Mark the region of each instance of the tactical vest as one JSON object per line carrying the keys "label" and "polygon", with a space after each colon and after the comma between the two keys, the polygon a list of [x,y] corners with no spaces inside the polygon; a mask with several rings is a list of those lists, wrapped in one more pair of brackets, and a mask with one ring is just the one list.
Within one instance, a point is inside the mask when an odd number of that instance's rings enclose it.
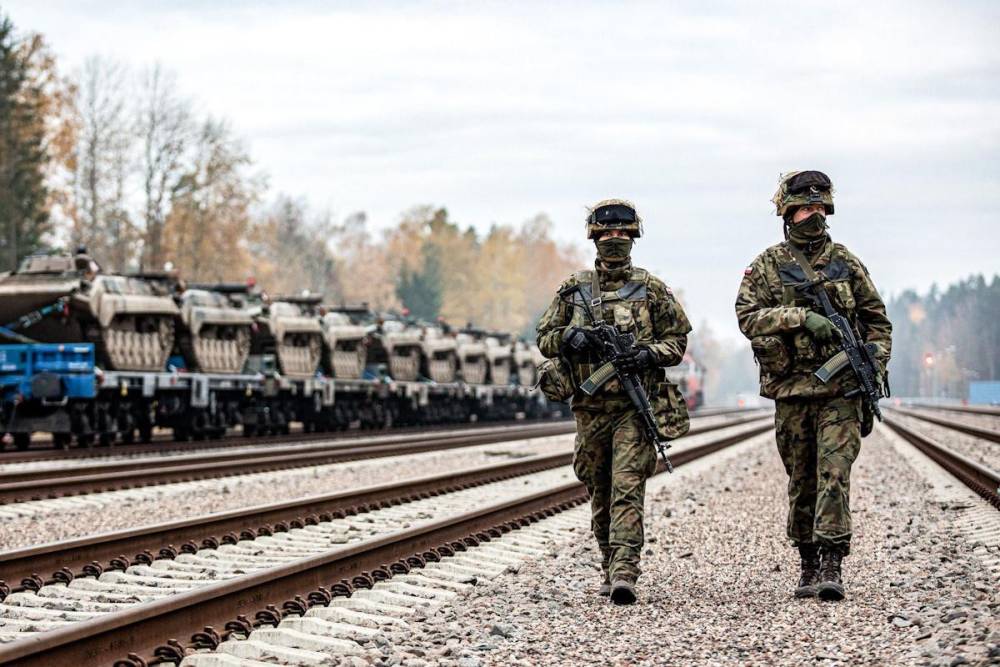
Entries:
{"label": "tactical vest", "polygon": [[[654,342],[654,310],[651,306],[655,297],[649,290],[650,273],[644,269],[633,267],[626,283],[616,290],[600,290],[599,301],[594,297],[595,270],[586,270],[575,273],[573,277],[574,287],[570,300],[573,308],[569,326],[591,326],[591,314],[607,323],[615,325],[621,332],[632,332],[635,336],[637,345]],[[579,355],[572,360],[572,370],[577,386],[598,368],[600,362],[596,356]],[[621,391],[618,381],[612,380],[605,387],[606,393],[616,393]]]}
{"label": "tactical vest", "polygon": [[[816,271],[828,280],[826,288],[834,307],[852,323],[856,325],[856,303],[852,287],[852,275],[850,265],[846,259],[842,248],[834,243],[831,253],[829,263]],[[811,335],[805,330],[799,330],[787,337],[792,353],[793,371],[812,372],[841,349],[836,341],[822,346],[817,345]],[[789,257],[788,261],[778,266],[781,300],[782,305],[804,307],[823,313],[811,301],[796,290],[795,285],[805,283],[807,279],[803,269]]]}

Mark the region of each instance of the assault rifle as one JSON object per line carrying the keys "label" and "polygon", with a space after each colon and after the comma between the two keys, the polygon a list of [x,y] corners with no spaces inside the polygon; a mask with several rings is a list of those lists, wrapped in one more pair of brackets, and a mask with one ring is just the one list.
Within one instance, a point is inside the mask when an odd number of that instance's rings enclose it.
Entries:
{"label": "assault rifle", "polygon": [[882,422],[882,416],[878,403],[880,399],[889,395],[888,384],[878,382],[877,364],[874,354],[876,350],[875,345],[870,343],[862,344],[860,335],[846,318],[834,308],[824,285],[827,279],[817,274],[797,249],[792,248],[792,254],[806,275],[807,281],[796,285],[797,290],[821,308],[824,314],[836,327],[840,335],[841,351],[825,363],[814,373],[815,377],[825,384],[841,370],[849,365],[858,381],[858,388],[849,392],[844,396],[851,397],[860,393],[866,406]]}
{"label": "assault rifle", "polygon": [[598,354],[603,363],[579,387],[586,395],[592,395],[611,378],[616,377],[640,416],[644,433],[650,440],[662,458],[668,472],[673,472],[673,467],[665,451],[671,446],[660,439],[654,413],[645,390],[636,374],[623,372],[615,363],[635,348],[635,336],[631,333],[620,333],[614,325],[597,321],[584,294],[580,293],[587,314],[592,325],[588,339],[600,348]]}

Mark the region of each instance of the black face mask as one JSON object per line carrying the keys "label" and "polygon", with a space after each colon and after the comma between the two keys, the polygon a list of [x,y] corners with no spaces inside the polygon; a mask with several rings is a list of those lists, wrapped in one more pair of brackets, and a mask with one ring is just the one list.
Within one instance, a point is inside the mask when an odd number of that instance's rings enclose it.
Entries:
{"label": "black face mask", "polygon": [[813,242],[823,238],[826,234],[827,226],[825,216],[819,212],[815,212],[807,218],[796,224],[788,224],[788,237],[790,241],[800,246],[807,246]]}
{"label": "black face mask", "polygon": [[596,241],[597,253],[600,259],[605,262],[617,263],[622,262],[628,259],[633,245],[633,238],[612,237],[610,238]]}

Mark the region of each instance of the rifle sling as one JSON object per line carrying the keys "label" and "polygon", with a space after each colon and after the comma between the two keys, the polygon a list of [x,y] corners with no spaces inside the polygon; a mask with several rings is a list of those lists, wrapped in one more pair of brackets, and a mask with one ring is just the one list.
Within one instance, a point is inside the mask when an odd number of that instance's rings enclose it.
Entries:
{"label": "rifle sling", "polygon": [[592,317],[594,318],[594,325],[600,324],[604,321],[602,303],[603,302],[598,272],[596,269],[592,272],[591,289],[591,300],[590,305]]}
{"label": "rifle sling", "polygon": [[817,281],[819,277],[804,254],[790,242],[786,242],[786,248],[788,249],[794,260],[802,269],[809,281],[813,282]]}

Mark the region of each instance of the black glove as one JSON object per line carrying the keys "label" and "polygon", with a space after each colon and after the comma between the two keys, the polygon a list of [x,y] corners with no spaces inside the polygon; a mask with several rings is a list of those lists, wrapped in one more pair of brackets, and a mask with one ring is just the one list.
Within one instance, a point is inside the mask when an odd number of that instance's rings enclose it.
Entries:
{"label": "black glove", "polygon": [[627,374],[638,374],[656,365],[656,359],[653,353],[647,348],[643,347],[639,347],[631,350],[615,358],[613,362],[616,368],[621,372]]}
{"label": "black glove", "polygon": [[581,354],[592,350],[596,351],[600,349],[600,342],[594,331],[578,326],[569,327],[564,331],[562,347],[563,353],[568,355]]}

